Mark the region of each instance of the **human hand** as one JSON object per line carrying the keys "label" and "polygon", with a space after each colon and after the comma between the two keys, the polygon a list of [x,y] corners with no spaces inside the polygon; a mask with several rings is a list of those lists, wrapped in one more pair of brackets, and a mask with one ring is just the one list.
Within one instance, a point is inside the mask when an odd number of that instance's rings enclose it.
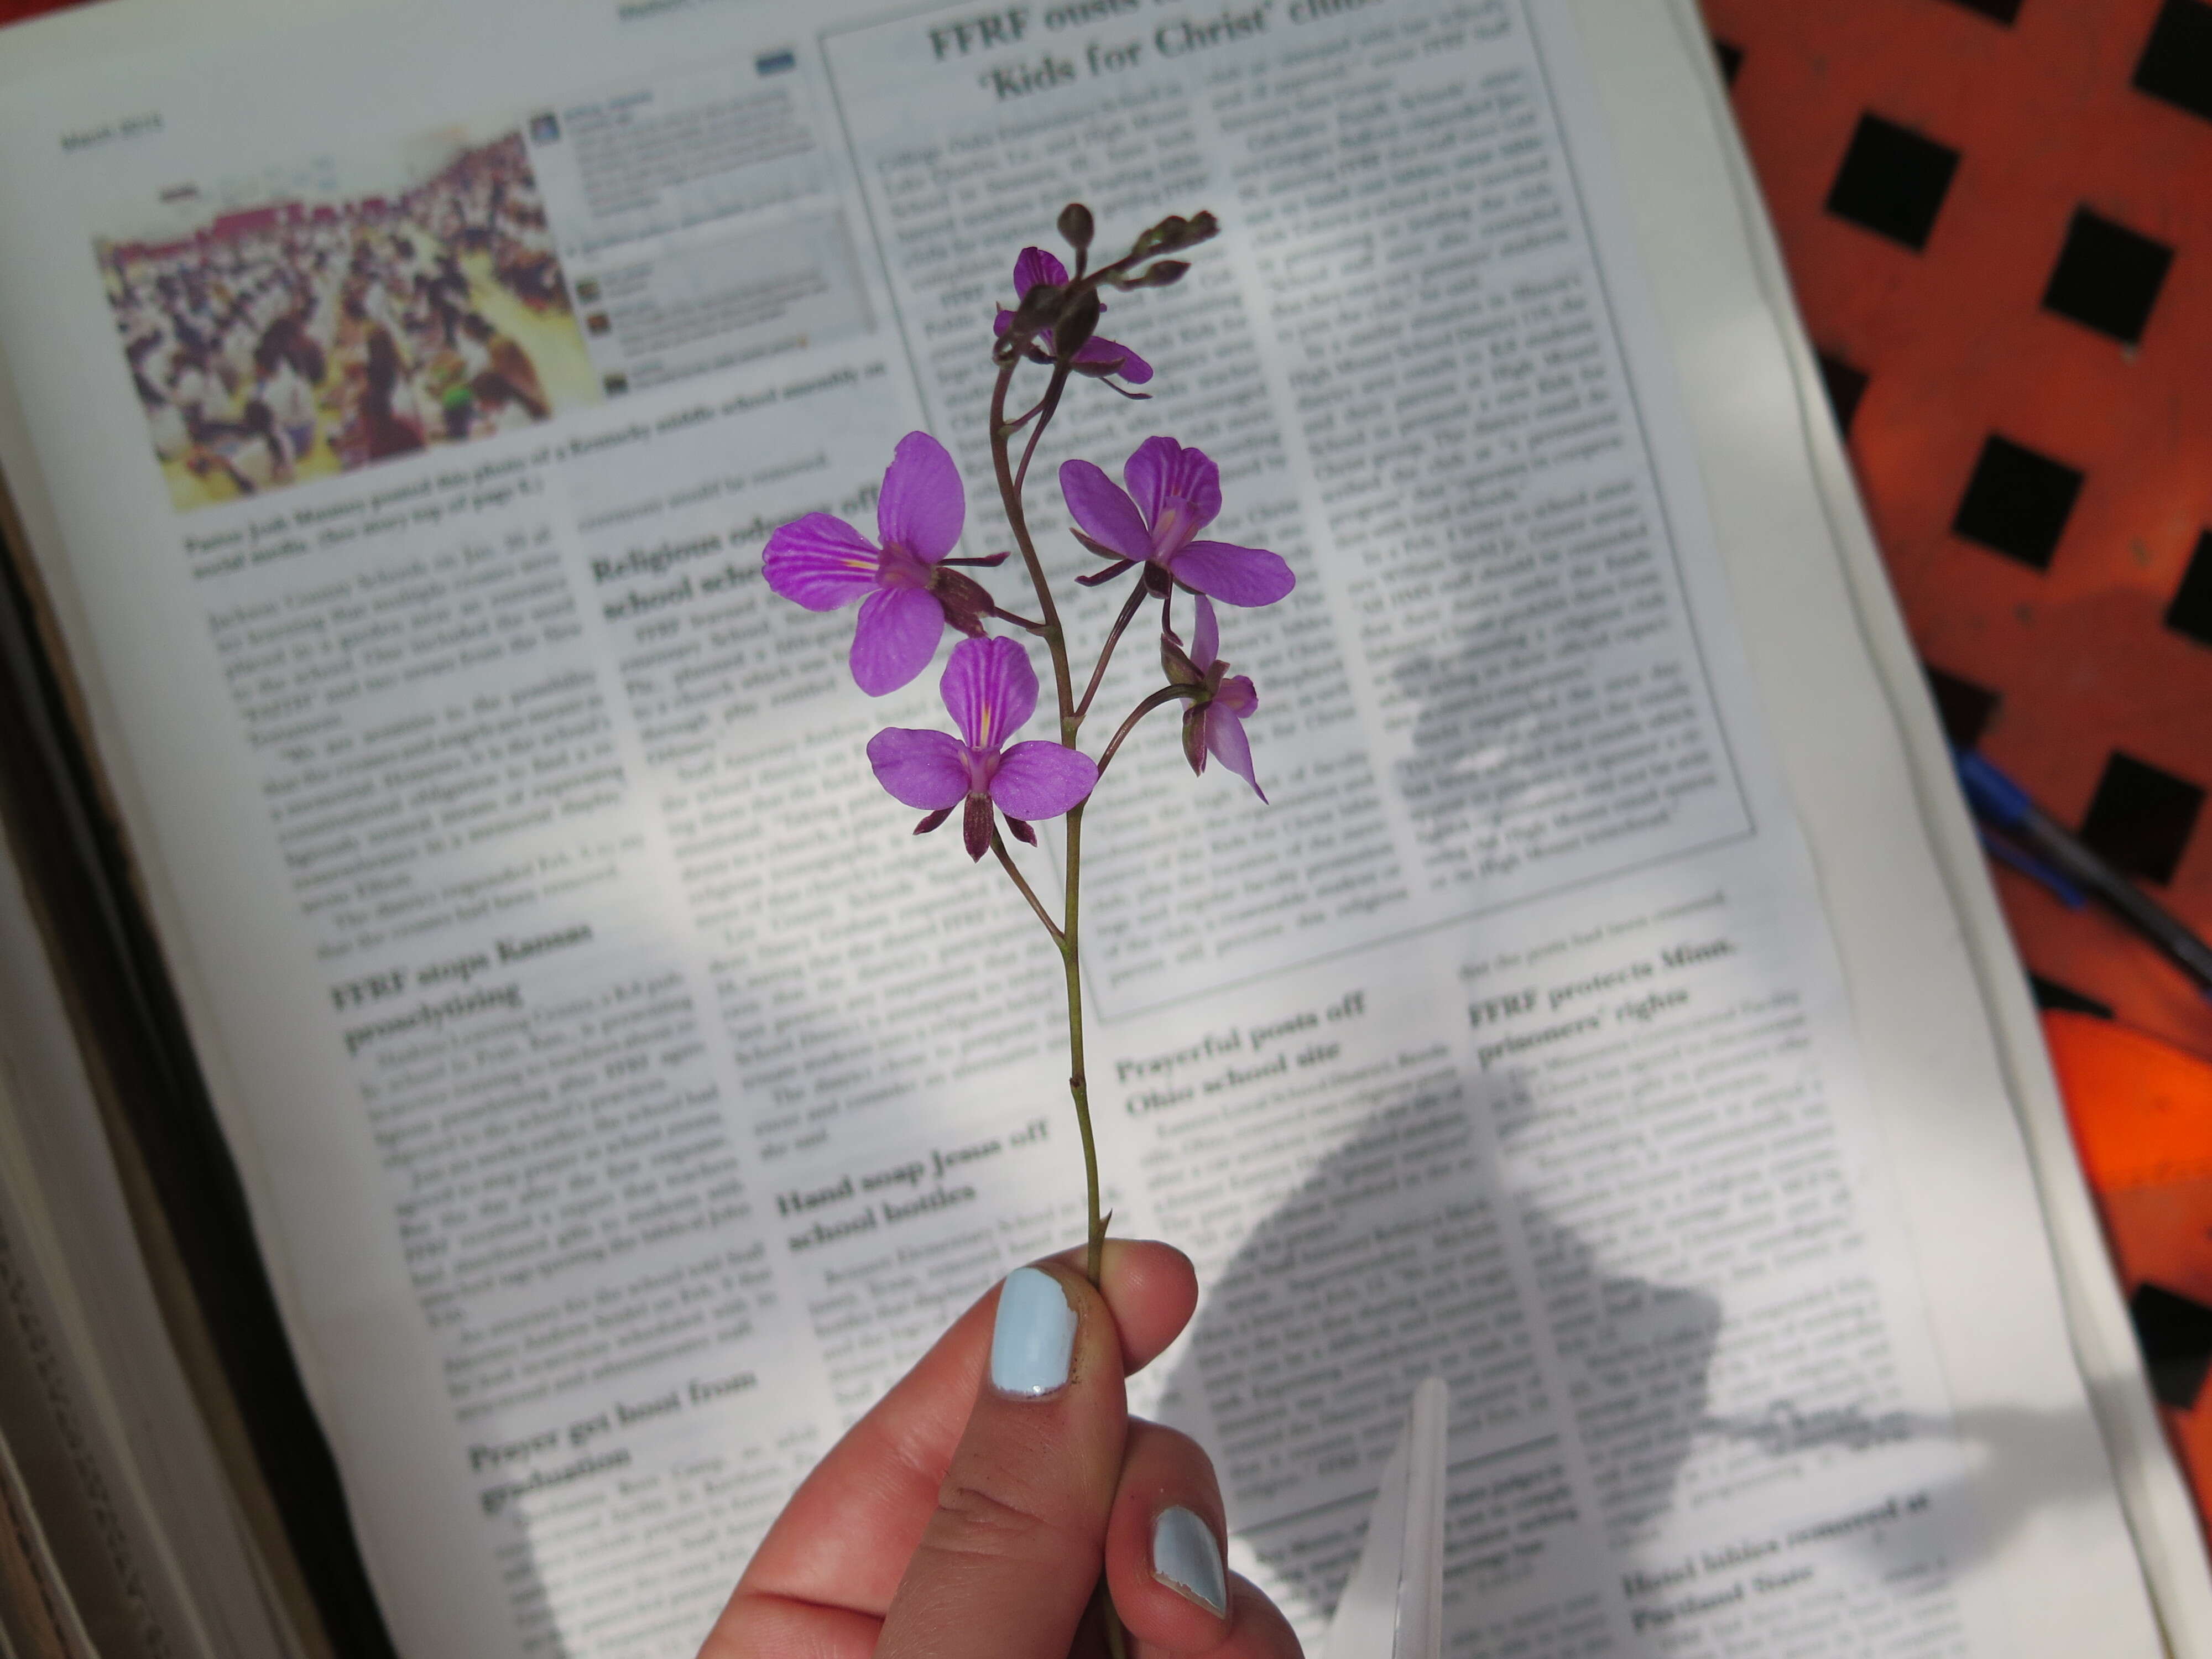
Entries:
{"label": "human hand", "polygon": [[1105,1650],[1086,1612],[1103,1561],[1133,1658],[1298,1659],[1300,1645],[1284,1618],[1252,1584],[1223,1570],[1223,1508],[1211,1460],[1187,1436],[1127,1415],[1123,1379],[1157,1357],[1186,1325],[1196,1304],[1195,1276],[1188,1259],[1165,1244],[1109,1241],[1095,1289],[1067,1256],[1018,1271],[975,1305],[814,1469],[763,1540],[701,1652],[702,1659],[1040,1659]]}

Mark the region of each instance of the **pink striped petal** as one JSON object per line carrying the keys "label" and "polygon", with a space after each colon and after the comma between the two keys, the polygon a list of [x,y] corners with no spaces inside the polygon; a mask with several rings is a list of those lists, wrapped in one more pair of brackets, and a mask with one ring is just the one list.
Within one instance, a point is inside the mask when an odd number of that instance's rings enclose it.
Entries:
{"label": "pink striped petal", "polygon": [[995,637],[962,640],[953,649],[941,683],[942,697],[970,748],[980,753],[996,752],[1036,710],[1039,684],[1024,648],[1012,638]]}
{"label": "pink striped petal", "polygon": [[882,696],[910,683],[930,662],[943,632],[943,609],[932,594],[920,588],[880,588],[863,602],[850,653],[849,663],[856,684],[870,696]]}
{"label": "pink striped petal", "polygon": [[1197,592],[1231,605],[1250,607],[1273,604],[1287,595],[1295,586],[1295,577],[1284,560],[1273,551],[1208,541],[1190,542],[1168,562],[1173,578]]}
{"label": "pink striped petal", "polygon": [[957,466],[945,447],[930,434],[917,430],[902,438],[886,471],[878,504],[878,532],[884,545],[896,544],[923,562],[934,562],[947,555],[958,542],[964,522],[964,493]]}
{"label": "pink striped petal", "polygon": [[1061,465],[1059,476],[1065,501],[1078,526],[1095,540],[1127,558],[1139,561],[1147,559],[1154,548],[1151,532],[1136,504],[1094,463],[1072,459]]}
{"label": "pink striped petal", "polygon": [[1149,524],[1158,525],[1169,501],[1178,498],[1189,504],[1194,528],[1201,528],[1218,515],[1222,506],[1218,466],[1200,449],[1183,447],[1171,438],[1158,434],[1142,442],[1124,465],[1124,482]]}
{"label": "pink striped petal", "polygon": [[878,549],[843,520],[824,513],[811,513],[779,527],[770,534],[763,551],[763,575],[773,592],[811,611],[826,611],[852,602],[875,588],[882,559]]}
{"label": "pink striped petal", "polygon": [[908,728],[888,728],[878,732],[867,744],[866,754],[878,781],[896,799],[908,807],[941,812],[959,803],[968,794],[968,774],[964,750],[955,738],[941,732]]}
{"label": "pink striped petal", "polygon": [[1097,782],[1097,767],[1089,757],[1056,743],[1036,739],[1016,744],[1004,754],[988,790],[997,806],[1012,817],[1030,822],[1060,816],[1086,798]]}
{"label": "pink striped petal", "polygon": [[1068,282],[1068,273],[1060,261],[1047,250],[1032,246],[1024,248],[1018,258],[1013,274],[1013,286],[1018,299],[1026,295],[1030,289],[1042,283],[1059,287]]}
{"label": "pink striped petal", "polygon": [[[1207,750],[1251,786],[1264,803],[1267,798],[1257,782],[1249,739],[1241,720],[1218,700],[1203,710]],[[1244,681],[1246,690],[1249,691],[1249,681]]]}

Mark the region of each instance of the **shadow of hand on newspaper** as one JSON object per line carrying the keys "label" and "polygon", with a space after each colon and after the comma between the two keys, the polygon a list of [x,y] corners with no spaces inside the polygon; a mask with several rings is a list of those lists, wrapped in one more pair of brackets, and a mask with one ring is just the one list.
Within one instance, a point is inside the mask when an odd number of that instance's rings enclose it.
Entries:
{"label": "shadow of hand on newspaper", "polygon": [[[1375,1091],[1349,1131],[1279,1106],[1223,1129],[1250,1197],[1210,1180],[1162,1204],[1163,1234],[1195,1247],[1206,1294],[1188,1341],[1162,1382],[1158,1415],[1200,1437],[1216,1459],[1232,1530],[1259,1560],[1271,1590],[1310,1634],[1332,1610],[1364,1539],[1369,1505],[1419,1379],[1441,1373],[1454,1392],[1445,1583],[1459,1625],[1501,1592],[1561,1570],[1586,1572],[1594,1543],[1620,1569],[1661,1564],[1659,1536],[1705,1500],[1723,1516],[1746,1489],[1803,1482],[1805,1526],[1865,1518],[1821,1534],[1896,1565],[1894,1528],[1879,1514],[1887,1489],[1826,1514],[1813,1465],[1913,1441],[1954,1438],[1960,1458],[1932,1482],[1906,1480],[1895,1494],[1900,1521],[1925,1510],[1939,1528],[1931,1548],[1954,1568],[1999,1548],[2032,1515],[2093,1501],[2109,1488],[2096,1437],[2065,1412],[1978,1406],[1950,1417],[1784,1398],[1756,1413],[1715,1413],[1712,1374],[1723,1340],[1724,1308],[1713,1291],[1642,1273],[1620,1245],[1591,1242],[1619,1229],[1588,1200],[1571,1207],[1515,1189],[1492,1148],[1510,1154],[1527,1121],[1522,1079],[1443,1068]],[[1299,1141],[1327,1134],[1336,1145],[1316,1166],[1297,1155]],[[1209,1261],[1209,1235],[1239,1241]]]}
{"label": "shadow of hand on newspaper", "polygon": [[[1581,1528],[1577,1463],[1591,1471],[1604,1537],[1629,1557],[1672,1509],[1676,1479],[1705,1417],[1706,1376],[1721,1326],[1720,1304],[1701,1289],[1649,1280],[1587,1243],[1572,1223],[1513,1193],[1498,1170],[1480,1116],[1501,1117],[1518,1080],[1443,1069],[1385,1096],[1309,1175],[1283,1190],[1225,1260],[1204,1260],[1204,1223],[1195,1237],[1206,1295],[1182,1356],[1164,1379],[1158,1415],[1200,1436],[1216,1458],[1231,1528],[1261,1560],[1294,1618],[1313,1628],[1333,1609],[1364,1538],[1369,1505],[1419,1379],[1442,1374],[1454,1393],[1446,1568],[1447,1601],[1480,1600],[1546,1571],[1554,1544],[1572,1547]],[[1291,1127],[1279,1116],[1255,1124],[1240,1161],[1264,1187],[1275,1138]],[[1176,1237],[1181,1218],[1164,1208],[1166,1237]]]}

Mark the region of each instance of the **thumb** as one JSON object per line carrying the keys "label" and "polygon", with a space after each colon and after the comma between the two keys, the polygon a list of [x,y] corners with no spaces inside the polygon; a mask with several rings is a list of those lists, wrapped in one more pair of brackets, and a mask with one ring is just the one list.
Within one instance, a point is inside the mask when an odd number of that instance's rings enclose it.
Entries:
{"label": "thumb", "polygon": [[1111,1316],[1097,1291],[1066,1264],[1048,1262],[1016,1270],[1000,1286],[990,1356],[971,1416],[939,1492],[938,1503],[892,1601],[876,1651],[878,1659],[1020,1659],[1066,1653],[1100,1576],[1105,1528],[1122,1462],[1127,1421],[1121,1344]]}

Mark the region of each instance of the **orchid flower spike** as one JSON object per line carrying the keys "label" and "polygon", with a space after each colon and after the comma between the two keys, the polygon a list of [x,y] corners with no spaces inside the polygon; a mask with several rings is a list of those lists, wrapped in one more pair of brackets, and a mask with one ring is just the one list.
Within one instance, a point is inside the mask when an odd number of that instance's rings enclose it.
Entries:
{"label": "orchid flower spike", "polygon": [[947,566],[958,563],[997,563],[1005,555],[975,560],[947,560],[963,531],[965,504],[958,471],[945,447],[927,433],[915,431],[899,441],[877,502],[878,542],[872,543],[843,520],[817,511],[779,527],[769,537],[763,553],[763,574],[774,592],[813,611],[832,611],[858,599],[861,607],[849,659],[854,681],[868,695],[880,696],[908,684],[930,663],[947,622],[972,636],[980,636],[993,601],[981,585]]}
{"label": "orchid flower spike", "polygon": [[1123,467],[1126,491],[1091,462],[1070,459],[1060,469],[1060,482],[1079,541],[1111,563],[1109,568],[1077,580],[1093,586],[1139,563],[1157,592],[1167,592],[1170,582],[1231,605],[1259,607],[1281,599],[1295,586],[1295,577],[1282,557],[1271,551],[1194,538],[1218,515],[1222,504],[1218,466],[1200,450],[1156,435],[1141,443]]}
{"label": "orchid flower spike", "polygon": [[938,829],[957,806],[964,806],[963,830],[966,850],[977,861],[990,849],[994,807],[1004,814],[1013,834],[1026,843],[1036,843],[1030,821],[1060,816],[1085,799],[1097,780],[1097,766],[1087,756],[1055,742],[1032,740],[1001,747],[1036,710],[1039,684],[1024,647],[1008,637],[963,640],[951,652],[941,682],[941,695],[959,730],[959,738],[933,730],[889,728],[878,732],[866,746],[869,761],[878,780],[894,798],[927,814],[916,827],[916,835]]}
{"label": "orchid flower spike", "polygon": [[1200,688],[1184,714],[1182,732],[1186,757],[1196,775],[1203,775],[1209,753],[1250,784],[1263,803],[1267,799],[1257,782],[1249,738],[1243,723],[1257,712],[1257,697],[1249,678],[1225,676],[1229,665],[1218,659],[1218,630],[1213,606],[1202,594],[1195,599],[1196,617],[1191,648],[1186,654],[1174,633],[1164,633],[1162,642],[1163,665],[1171,683]]}
{"label": "orchid flower spike", "polygon": [[[1076,349],[1072,365],[1079,372],[1099,377],[1115,375],[1132,385],[1142,385],[1153,378],[1153,368],[1130,347],[1094,335]],[[1069,273],[1060,261],[1047,250],[1033,246],[1024,249],[1014,267],[1014,285],[1018,303],[1040,285],[1059,289],[1069,282]],[[1049,363],[1055,356],[1052,331],[1048,327],[1033,337],[1033,360]],[[994,333],[1003,336],[1012,325],[1016,313],[1001,306],[994,317]]]}

